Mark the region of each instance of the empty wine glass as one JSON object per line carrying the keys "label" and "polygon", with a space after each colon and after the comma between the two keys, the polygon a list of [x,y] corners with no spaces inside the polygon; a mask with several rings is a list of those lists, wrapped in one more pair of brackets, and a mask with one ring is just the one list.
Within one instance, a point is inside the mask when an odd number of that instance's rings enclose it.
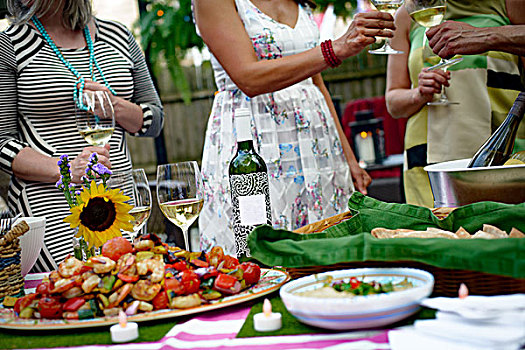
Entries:
{"label": "empty wine glass", "polygon": [[180,163],[160,165],[157,168],[157,197],[160,208],[163,213],[170,221],[181,229],[183,233],[186,250],[190,251],[188,235],[188,230],[191,225],[197,218],[203,206],[203,188],[202,177],[198,165],[196,161],[189,161]]}
{"label": "empty wine glass", "polygon": [[[430,28],[443,22],[446,10],[446,0],[405,0],[405,7],[412,19],[425,28],[425,32]],[[463,57],[457,57],[452,59],[440,59],[439,63],[433,65],[426,70],[430,71],[440,69],[446,70],[449,67],[462,61]],[[441,97],[436,101],[428,102],[427,105],[443,105],[458,104],[458,102],[453,102],[449,101],[446,95],[444,86],[442,89]],[[426,33],[423,36],[423,50],[427,47],[428,42],[426,38]]]}
{"label": "empty wine glass", "polygon": [[133,232],[127,232],[133,240],[134,239],[146,223],[150,216],[152,205],[152,200],[151,193],[147,177],[145,173],[144,169],[135,169],[127,171],[114,172],[107,182],[108,187],[115,189],[117,188],[122,190],[124,194],[131,198],[126,202],[134,207],[128,213],[133,216]]}
{"label": "empty wine glass", "polygon": [[114,109],[109,94],[105,91],[87,91],[82,94],[82,100],[76,105],[75,116],[77,128],[80,134],[86,142],[93,146],[102,146],[109,141],[114,131],[115,126]]}
{"label": "empty wine glass", "polygon": [[[373,5],[375,6],[378,11],[383,12],[389,13],[393,16],[398,8],[403,4],[404,0],[370,0]],[[388,38],[384,38],[384,42],[383,46],[378,49],[372,50],[367,51],[372,54],[401,54],[404,52],[393,49],[390,45]]]}

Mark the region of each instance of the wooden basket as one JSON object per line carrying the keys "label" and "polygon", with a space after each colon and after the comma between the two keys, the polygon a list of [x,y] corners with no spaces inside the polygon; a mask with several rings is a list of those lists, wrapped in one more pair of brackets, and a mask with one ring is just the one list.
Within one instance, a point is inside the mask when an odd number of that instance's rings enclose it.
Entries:
{"label": "wooden basket", "polygon": [[23,294],[24,282],[21,272],[21,250],[19,237],[28,231],[29,231],[29,225],[24,221],[22,221],[0,238],[0,301],[5,298],[3,297]]}
{"label": "wooden basket", "polygon": [[[286,268],[292,279],[323,272],[345,269],[384,267],[404,267],[415,268],[427,271],[433,275],[435,280],[433,295],[454,297],[458,295],[458,290],[461,283],[465,283],[468,287],[470,293],[478,295],[491,295],[521,293],[525,293],[525,279],[519,279],[511,277],[491,274],[475,271],[456,269],[447,269],[413,261],[352,261],[323,266],[312,266],[296,268]],[[350,212],[346,212],[303,227],[293,232],[306,234],[320,232],[349,218],[352,216]]]}

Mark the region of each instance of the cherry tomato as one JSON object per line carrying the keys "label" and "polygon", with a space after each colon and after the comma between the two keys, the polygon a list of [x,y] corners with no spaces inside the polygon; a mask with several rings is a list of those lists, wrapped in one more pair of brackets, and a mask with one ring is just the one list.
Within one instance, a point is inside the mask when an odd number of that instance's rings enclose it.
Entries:
{"label": "cherry tomato", "polygon": [[174,278],[165,278],[164,283],[164,288],[167,290],[175,292],[175,294],[180,295],[184,294],[184,289],[182,284],[178,279]]}
{"label": "cherry tomato", "polygon": [[239,264],[239,263],[238,259],[233,257],[229,255],[225,255],[223,262],[224,260],[223,268],[229,269],[233,269],[237,267]]}
{"label": "cherry tomato", "polygon": [[185,261],[178,261],[171,265],[171,266],[175,269],[179,271],[183,271],[188,269],[187,264]]}
{"label": "cherry tomato", "polygon": [[350,280],[350,285],[352,289],[358,288],[361,283],[356,277],[351,277]]}
{"label": "cherry tomato", "polygon": [[200,281],[199,277],[192,271],[191,270],[187,270],[180,272],[177,276],[177,277],[180,281],[183,287],[184,293],[182,293],[186,295],[198,292],[200,285]]}
{"label": "cherry tomato", "polygon": [[118,273],[117,276],[118,278],[124,282],[129,283],[133,283],[137,281],[138,281],[139,277],[138,275],[132,276],[126,275],[122,273]]}
{"label": "cherry tomato", "polygon": [[248,285],[255,284],[259,282],[261,272],[260,267],[256,264],[252,262],[244,262],[240,265],[244,272],[243,277],[245,281],[246,285]]}
{"label": "cherry tomato", "polygon": [[62,305],[57,298],[45,296],[39,300],[38,305],[38,310],[42,318],[53,319],[62,318]]}
{"label": "cherry tomato", "polygon": [[133,248],[130,242],[123,237],[116,237],[107,241],[102,247],[102,255],[116,261],[123,255],[127,253],[132,252]]}
{"label": "cherry tomato", "polygon": [[84,298],[80,297],[75,297],[70,299],[69,299],[64,303],[63,308],[64,311],[71,311],[69,312],[77,311],[81,306],[85,304],[86,300]]}
{"label": "cherry tomato", "polygon": [[162,291],[158,293],[156,297],[152,300],[152,304],[153,304],[155,310],[168,308],[169,302],[168,297],[166,291],[162,290]]}
{"label": "cherry tomato", "polygon": [[241,285],[239,281],[233,276],[221,273],[216,277],[213,288],[214,289],[221,292],[225,294],[234,294],[240,291]]}
{"label": "cherry tomato", "polygon": [[43,282],[38,285],[35,292],[41,295],[47,295],[51,294],[51,290],[55,289],[54,288],[53,284],[51,282],[47,281],[48,282]]}
{"label": "cherry tomato", "polygon": [[29,306],[37,296],[37,293],[33,293],[17,299],[14,306],[14,311],[19,315],[21,311]]}

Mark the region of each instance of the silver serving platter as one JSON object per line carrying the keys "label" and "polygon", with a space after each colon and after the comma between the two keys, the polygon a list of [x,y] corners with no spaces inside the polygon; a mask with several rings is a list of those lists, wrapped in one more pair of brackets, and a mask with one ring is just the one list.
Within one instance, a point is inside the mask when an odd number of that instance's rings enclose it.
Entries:
{"label": "silver serving platter", "polygon": [[515,165],[472,168],[467,168],[470,158],[452,161],[439,163],[427,166],[424,169],[428,174],[434,198],[434,207],[455,207],[482,201],[492,201],[513,204],[525,202],[525,165]]}

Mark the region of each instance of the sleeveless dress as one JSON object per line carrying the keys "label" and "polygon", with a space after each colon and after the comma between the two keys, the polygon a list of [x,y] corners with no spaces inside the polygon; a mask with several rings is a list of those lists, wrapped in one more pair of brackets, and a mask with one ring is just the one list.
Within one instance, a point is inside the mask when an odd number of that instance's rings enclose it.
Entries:
{"label": "sleeveless dress", "polygon": [[[502,52],[491,51],[480,55],[463,55],[463,61],[448,68],[451,73],[450,86],[446,88],[446,94],[449,100],[460,104],[447,106],[425,106],[417,113],[410,117],[407,123],[405,138],[405,161],[404,184],[407,203],[429,207],[433,207],[433,198],[427,173],[422,168],[428,164],[472,157],[479,147],[503,121],[519,92],[523,90],[520,75],[518,56]],[[454,20],[464,22],[476,27],[493,27],[511,24],[507,16],[505,0],[448,0],[445,20]],[[408,61],[409,74],[413,87],[417,87],[419,73],[423,67],[431,65],[424,60],[431,54],[427,41],[425,50],[422,45],[426,29],[412,22],[410,33],[410,51]],[[525,123],[522,122],[517,137],[515,151],[525,149]]]}
{"label": "sleeveless dress", "polygon": [[[0,127],[0,169],[12,176],[8,193],[8,203],[11,210],[24,216],[46,216],[46,231],[44,239],[44,246],[32,272],[51,271],[69,254],[73,252],[72,239],[74,232],[63,219],[70,214],[68,205],[63,193],[56,188],[55,183],[48,183],[23,180],[13,176],[11,165],[18,152],[27,146],[44,155],[56,158],[67,153],[73,160],[88,144],[79,134],[76,127],[73,88],[77,79],[59,59],[38,31],[28,24],[11,25],[0,36],[0,116],[2,123]],[[157,136],[163,125],[163,109],[150,77],[143,55],[132,34],[121,24],[111,21],[95,19],[96,27],[94,45],[95,57],[109,83],[119,96],[140,105],[143,113],[143,128],[133,136]],[[117,124],[110,140],[110,160],[114,171],[132,169],[131,158],[127,147],[126,131]],[[89,52],[86,47],[77,49],[60,48],[63,55],[84,77],[90,77]],[[96,80],[102,82],[99,72],[95,69]]]}
{"label": "sleeveless dress", "polygon": [[[354,189],[350,172],[333,119],[322,94],[310,78],[284,89],[250,98],[240,91],[216,59],[211,57],[218,91],[215,97],[207,128],[203,153],[202,168],[205,190],[204,206],[199,218],[199,224],[201,249],[207,249],[214,245],[222,245],[227,253],[235,254],[234,236],[231,224],[232,211],[229,187],[228,166],[236,150],[236,135],[234,126],[235,110],[241,106],[249,108],[252,113],[252,130],[255,148],[265,161],[268,169],[273,227],[291,230],[347,210],[347,200]],[[258,59],[277,59],[302,52],[318,45],[319,32],[309,8],[299,5],[298,19],[295,28],[277,22],[262,12],[250,0],[236,0],[237,11],[251,40]]]}

